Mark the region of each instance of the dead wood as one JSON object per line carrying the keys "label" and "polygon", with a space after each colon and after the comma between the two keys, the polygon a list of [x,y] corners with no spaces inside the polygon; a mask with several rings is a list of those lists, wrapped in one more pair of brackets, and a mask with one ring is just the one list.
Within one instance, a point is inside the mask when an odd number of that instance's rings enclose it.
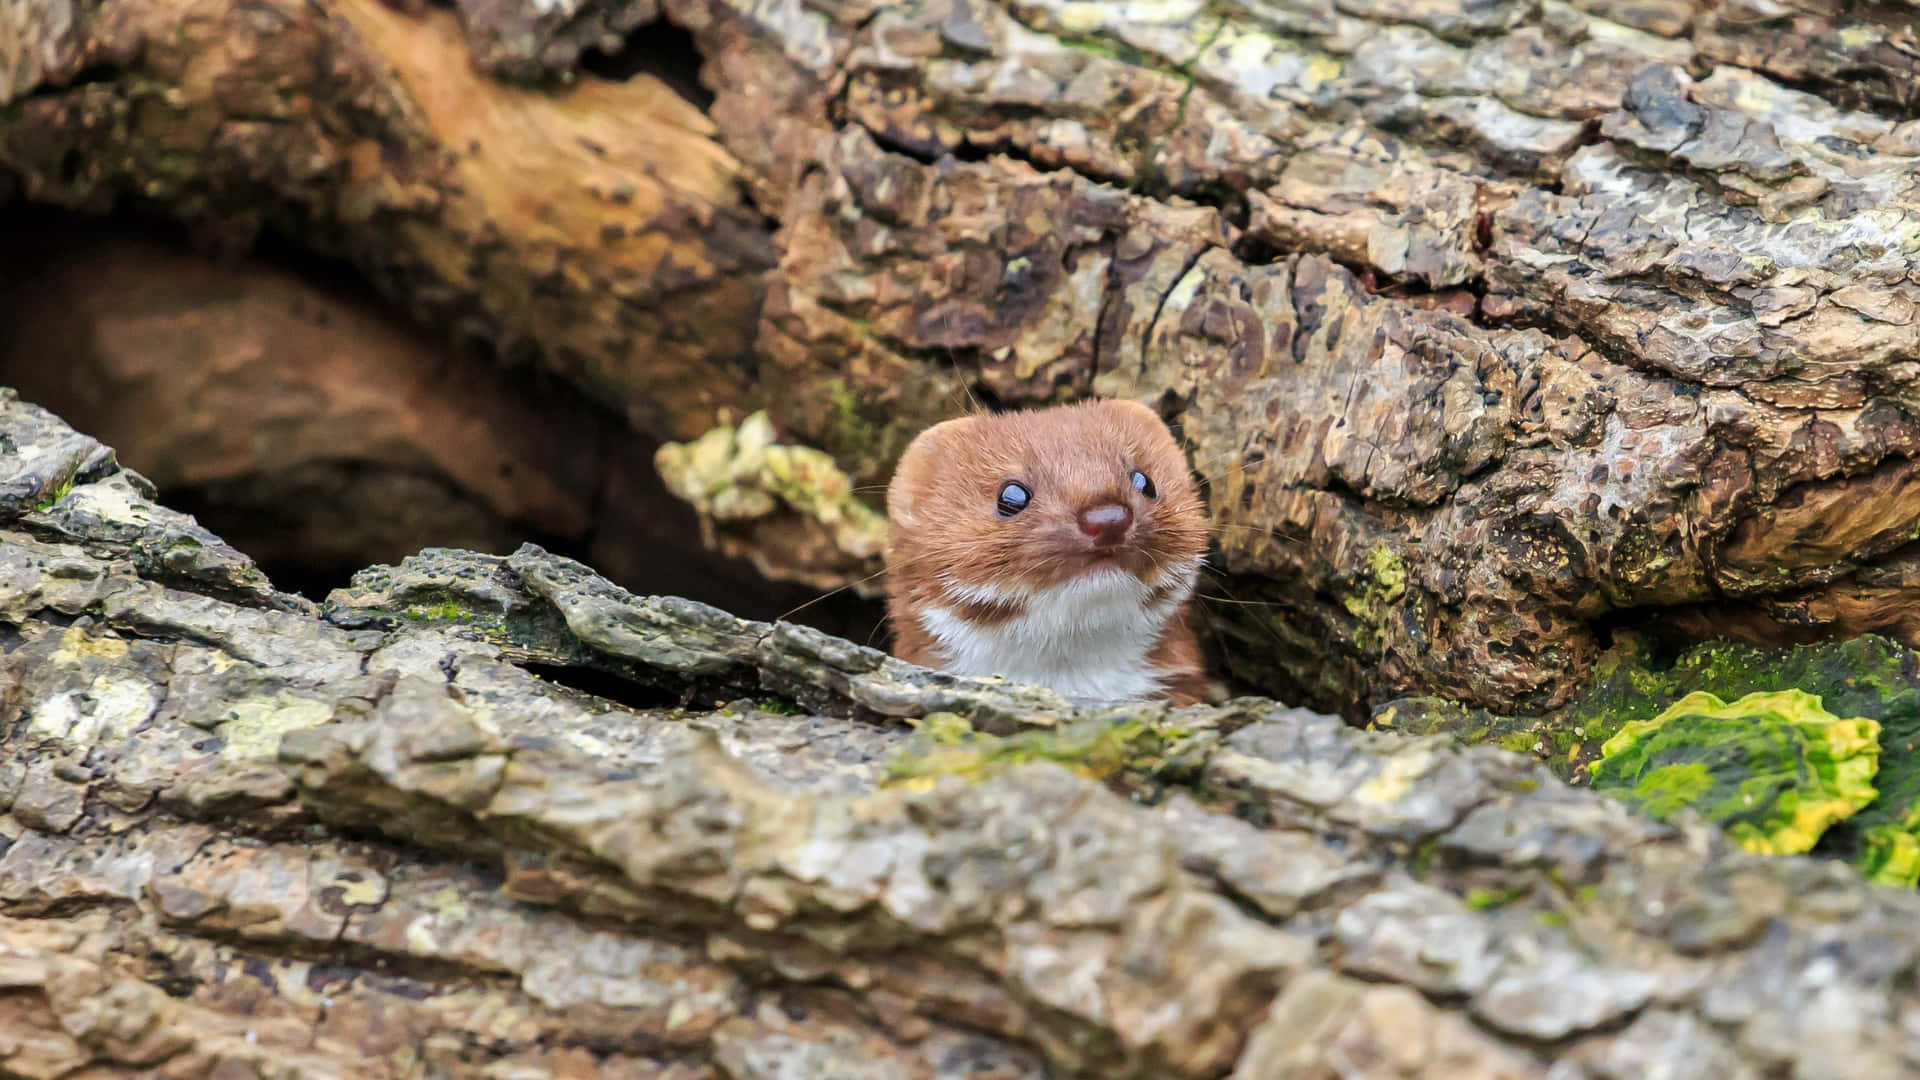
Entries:
{"label": "dead wood", "polygon": [[[1672,625],[1767,635],[1767,627],[1904,634],[1914,423],[1916,153],[1904,17],[1872,8],[1415,2],[1094,6],[1074,3],[748,4],[704,0],[582,5],[573,18],[523,3],[405,11],[376,4],[42,2],[10,7],[1,52],[0,164],[24,198],[90,208],[127,200],[238,241],[267,225],[348,259],[432,324],[561,373],[651,436],[684,438],[765,405],[791,440],[828,449],[858,484],[879,480],[912,432],[974,399],[1019,406],[1099,392],[1152,398],[1178,423],[1212,497],[1228,603],[1217,608],[1225,663],[1249,684],[1334,708],[1414,689],[1511,710],[1562,702],[1599,651],[1602,627],[1689,611]],[[662,14],[694,35],[714,99],[705,115],[645,74],[619,84],[584,76],[565,89],[490,81],[474,66],[536,81],[562,74],[579,50]]]}
{"label": "dead wood", "polygon": [[1917,895],[1869,887],[1834,863],[1749,856],[1698,825],[1655,825],[1515,754],[1351,729],[1337,719],[1249,700],[1226,707],[1074,713],[1047,693],[936,676],[810,629],[750,623],[681,599],[631,596],[570,561],[527,546],[508,558],[442,550],[366,572],[320,607],[274,590],[229,546],[163,506],[101,446],[6,393],[0,397],[0,943],[0,1070],[21,1077],[661,1077],[738,1080],[790,1077],[1414,1077],[1635,1077],[1678,1064],[1697,1076],[1895,1077],[1913,1070]]}

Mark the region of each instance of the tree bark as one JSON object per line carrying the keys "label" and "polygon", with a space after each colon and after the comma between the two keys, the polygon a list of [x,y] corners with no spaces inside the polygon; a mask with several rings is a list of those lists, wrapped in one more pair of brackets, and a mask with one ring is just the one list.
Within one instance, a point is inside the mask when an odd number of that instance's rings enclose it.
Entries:
{"label": "tree bark", "polygon": [[937,676],[807,628],[750,623],[684,600],[627,595],[577,564],[528,546],[508,558],[442,550],[365,572],[321,607],[273,590],[227,544],[162,506],[98,444],[6,393],[0,397],[0,838],[0,1070],[21,1077],[849,1077],[1634,1077],[1681,1062],[1697,1076],[1895,1077],[1920,1066],[1910,1035],[1920,895],[1867,887],[1842,866],[1745,855],[1697,824],[1655,825],[1515,754],[1351,729],[1336,718],[1249,701],[1212,709],[1074,712],[1047,692]]}
{"label": "tree bark", "polygon": [[[977,400],[1015,407],[1103,392],[1152,399],[1178,426],[1209,489],[1226,597],[1213,611],[1223,663],[1245,682],[1290,698],[1350,710],[1410,690],[1513,711],[1556,706],[1581,682],[1611,626],[1639,623],[1756,638],[1911,630],[1915,345],[1913,64],[1896,17],[1869,8],[1428,2],[1103,6],[1041,0],[811,5],[687,0],[558,8],[490,2],[408,12],[356,0],[321,9],[288,1],[44,3],[14,7],[1,65],[0,161],[27,198],[95,208],[123,197],[206,228],[232,218],[236,240],[267,224],[347,258],[434,324],[559,371],[649,436],[684,439],[766,406],[789,440],[826,449],[858,486],[878,483],[914,431]],[[693,33],[714,99],[706,116],[648,76],[541,88],[487,80],[471,64],[523,81],[566,76],[579,52],[658,14]]]}

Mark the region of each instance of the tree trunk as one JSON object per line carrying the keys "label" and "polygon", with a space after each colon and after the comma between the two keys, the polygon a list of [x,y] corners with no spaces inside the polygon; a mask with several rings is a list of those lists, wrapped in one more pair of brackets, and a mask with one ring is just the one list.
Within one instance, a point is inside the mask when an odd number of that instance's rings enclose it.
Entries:
{"label": "tree trunk", "polygon": [[533,546],[506,557],[441,550],[363,573],[321,608],[268,587],[241,554],[148,497],[145,482],[45,412],[0,395],[0,828],[0,1072],[23,1077],[657,1077],[764,1080],[786,1077],[1635,1077],[1685,1061],[1688,1076],[1895,1077],[1920,1066],[1910,1036],[1920,895],[1871,887],[1830,863],[1747,856],[1699,825],[1657,826],[1515,754],[1353,730],[1335,718],[1250,701],[1217,708],[1076,713],[1048,693],[942,678],[806,628],[749,623],[684,600],[634,597]]}

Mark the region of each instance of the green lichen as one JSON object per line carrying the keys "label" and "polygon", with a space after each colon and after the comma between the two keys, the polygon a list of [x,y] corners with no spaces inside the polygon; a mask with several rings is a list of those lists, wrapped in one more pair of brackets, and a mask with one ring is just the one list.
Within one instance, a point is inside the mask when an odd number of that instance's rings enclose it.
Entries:
{"label": "green lichen", "polygon": [[1356,587],[1342,598],[1343,606],[1356,619],[1355,644],[1364,651],[1373,651],[1380,648],[1385,638],[1384,628],[1392,608],[1407,593],[1407,571],[1403,560],[1384,545],[1378,545],[1368,555],[1368,574]]}
{"label": "green lichen", "polygon": [[1910,887],[1920,885],[1920,812],[1911,811],[1898,821],[1870,825],[1861,829],[1858,850],[1854,863],[1867,878],[1882,884]]}
{"label": "green lichen", "polygon": [[[1836,715],[1865,717],[1880,722],[1883,752],[1876,784],[1881,796],[1869,807],[1835,826],[1821,844],[1822,850],[1861,863],[1872,856],[1868,849],[1888,850],[1886,838],[1920,809],[1920,756],[1913,752],[1920,739],[1920,681],[1913,652],[1885,638],[1867,636],[1849,640],[1773,650],[1726,642],[1706,643],[1664,660],[1646,643],[1630,640],[1603,656],[1588,689],[1554,717],[1548,730],[1581,733],[1570,759],[1555,758],[1550,764],[1565,775],[1578,779],[1584,766],[1598,758],[1601,744],[1625,723],[1652,717],[1685,695],[1702,690],[1728,701],[1749,693],[1798,689],[1818,697]],[[1883,838],[1869,846],[1869,831]]]}
{"label": "green lichen", "polygon": [[960,715],[946,712],[928,714],[914,725],[918,732],[936,745],[946,747],[963,746],[976,734],[968,721]]}
{"label": "green lichen", "polygon": [[888,765],[888,779],[894,783],[924,781],[939,776],[981,776],[1018,764],[1045,761],[1063,765],[1084,776],[1144,790],[1194,779],[1218,737],[1211,729],[1195,729],[1174,713],[1158,708],[1121,709],[1055,729],[1030,730],[1005,737],[976,732],[964,718],[950,714],[932,714],[919,722],[914,739]]}
{"label": "green lichen", "polygon": [[1634,797],[1655,817],[1664,820],[1684,808],[1700,801],[1711,791],[1714,782],[1712,774],[1704,763],[1696,761],[1666,765],[1652,770],[1643,775],[1633,787]]}
{"label": "green lichen", "polygon": [[1592,774],[1594,787],[1618,793],[1657,817],[1666,818],[1684,807],[1695,807],[1748,850],[1767,854],[1793,854],[1810,850],[1829,826],[1858,812],[1876,797],[1873,780],[1878,768],[1880,724],[1863,716],[1843,719],[1824,709],[1821,699],[1799,690],[1753,693],[1729,703],[1704,690],[1687,695],[1654,718],[1627,722],[1607,741]]}

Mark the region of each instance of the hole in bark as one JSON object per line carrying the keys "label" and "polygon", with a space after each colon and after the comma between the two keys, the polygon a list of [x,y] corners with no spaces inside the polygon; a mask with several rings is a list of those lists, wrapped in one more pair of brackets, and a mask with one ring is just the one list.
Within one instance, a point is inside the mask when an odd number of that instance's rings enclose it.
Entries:
{"label": "hole in bark", "polygon": [[619,51],[611,54],[598,49],[589,49],[581,55],[581,69],[603,79],[624,82],[640,74],[653,75],[704,112],[711,108],[716,97],[700,81],[701,55],[691,33],[663,18],[640,26],[627,35]]}
{"label": "hole in bark", "polygon": [[99,64],[83,68],[62,84],[50,82],[37,86],[22,96],[21,100],[57,97],[75,89],[91,84],[112,84],[120,78],[119,70],[110,65]]}
{"label": "hole in bark", "polygon": [[71,187],[80,180],[85,166],[85,157],[78,148],[69,148],[61,157],[58,169],[58,179],[61,187]]}
{"label": "hole in bark", "polygon": [[1009,407],[999,394],[982,384],[974,383],[969,386],[972,399],[976,402],[982,411],[990,413],[1006,412]]}
{"label": "hole in bark", "polygon": [[593,668],[524,663],[519,665],[524,670],[554,684],[611,701],[631,710],[644,711],[678,708],[684,703],[679,693],[642,684]]}
{"label": "hole in bark", "polygon": [[[651,464],[656,444],[555,376],[460,355],[451,327],[427,331],[384,300],[353,267],[268,235],[248,258],[216,260],[195,254],[178,224],[130,215],[95,218],[18,205],[0,212],[0,327],[0,381],[118,451],[120,460],[160,486],[162,503],[184,511],[257,561],[278,587],[320,599],[368,564],[393,563],[429,545],[507,553],[526,540],[581,561],[632,592],[680,594],[755,619],[770,619],[819,596],[808,587],[769,583],[749,566],[705,551],[693,511],[666,492]],[[805,608],[794,619],[866,642],[881,620],[880,605],[846,593]]]}

